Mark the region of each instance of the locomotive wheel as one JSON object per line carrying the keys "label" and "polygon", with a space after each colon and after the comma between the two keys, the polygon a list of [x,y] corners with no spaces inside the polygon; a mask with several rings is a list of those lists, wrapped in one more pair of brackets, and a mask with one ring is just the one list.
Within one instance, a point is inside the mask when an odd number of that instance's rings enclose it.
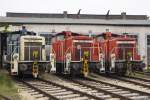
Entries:
{"label": "locomotive wheel", "polygon": [[73,69],[71,67],[70,75],[71,77],[75,77],[75,73]]}
{"label": "locomotive wheel", "polygon": [[115,73],[120,76],[124,76],[126,73],[126,69],[127,71],[125,64],[123,63],[117,63],[115,69]]}
{"label": "locomotive wheel", "polygon": [[71,68],[70,73],[71,77],[75,77],[76,75],[76,69],[75,71],[76,64],[71,64]]}
{"label": "locomotive wheel", "polygon": [[19,78],[23,78],[23,73],[21,72],[19,72],[18,75]]}
{"label": "locomotive wheel", "polygon": [[61,67],[62,69],[62,67],[60,63],[56,63],[56,74],[61,74],[62,72]]}
{"label": "locomotive wheel", "polygon": [[109,67],[106,67],[106,75],[109,76],[111,72],[110,73]]}
{"label": "locomotive wheel", "polygon": [[50,73],[51,68],[52,68],[51,64],[46,64],[45,67],[45,72]]}

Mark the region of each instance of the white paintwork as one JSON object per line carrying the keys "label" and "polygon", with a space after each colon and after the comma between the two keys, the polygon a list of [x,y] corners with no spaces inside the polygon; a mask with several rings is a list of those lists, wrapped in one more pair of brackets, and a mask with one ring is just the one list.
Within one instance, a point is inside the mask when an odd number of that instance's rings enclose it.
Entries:
{"label": "white paintwork", "polygon": [[99,58],[101,65],[100,69],[98,70],[101,72],[105,72],[104,60],[104,56],[101,52],[101,54],[99,54]]}
{"label": "white paintwork", "polygon": [[115,54],[111,54],[111,69],[114,69],[115,67]]}
{"label": "white paintwork", "polygon": [[89,40],[73,40],[73,42],[86,43],[93,43],[93,41]]}
{"label": "white paintwork", "polygon": [[54,53],[50,53],[50,58],[51,70],[49,71],[54,72],[56,72],[56,66],[55,61],[55,57]]}
{"label": "white paintwork", "polygon": [[135,41],[117,41],[117,44],[132,44],[130,43],[135,44]]}
{"label": "white paintwork", "polygon": [[[20,54],[17,53],[13,54],[12,59],[11,63],[12,61],[11,66],[11,71],[12,75],[18,75],[18,65],[19,55]],[[17,74],[12,74],[15,73]]]}
{"label": "white paintwork", "polygon": [[70,67],[71,57],[71,53],[67,53],[66,56],[66,66],[65,70],[66,72],[70,72]]}

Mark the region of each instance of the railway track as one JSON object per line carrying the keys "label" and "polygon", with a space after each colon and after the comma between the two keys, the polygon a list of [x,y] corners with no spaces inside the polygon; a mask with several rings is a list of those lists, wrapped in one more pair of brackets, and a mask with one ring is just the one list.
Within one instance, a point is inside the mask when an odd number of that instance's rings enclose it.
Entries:
{"label": "railway track", "polygon": [[[74,100],[104,100],[105,98],[109,99],[110,97],[111,99],[114,97],[111,97],[107,95],[101,94],[103,93],[98,93],[98,91],[90,91],[94,93],[92,94],[88,93],[80,90],[67,87],[53,82],[44,80],[43,79],[39,79],[37,80],[23,80],[19,81],[19,83],[23,89],[28,89],[28,92],[31,93],[33,94],[31,95],[36,95],[37,98],[35,99],[44,100],[71,100],[69,99]],[[118,97],[118,99],[114,98],[115,100],[120,100]],[[86,89],[81,89],[84,90]],[[103,99],[102,97],[103,95]]]}
{"label": "railway track", "polygon": [[145,92],[150,93],[150,80],[149,79],[145,79],[136,77],[129,77],[131,78],[127,77],[123,77],[112,75],[113,76],[100,75],[96,75],[94,74],[97,80],[99,78],[105,82],[108,81],[109,84],[111,80],[112,84],[117,84],[117,85],[129,88],[136,90],[139,90]]}
{"label": "railway track", "polygon": [[135,77],[130,77],[126,76],[124,77],[112,76],[112,78],[120,80],[126,82],[132,83],[136,85],[142,86],[142,87],[150,89],[150,80],[148,79],[141,78]]}
{"label": "railway track", "polygon": [[[135,90],[128,88],[123,87],[115,85],[100,81],[92,79],[87,78],[85,79],[70,79],[69,82],[70,80],[70,84],[72,81],[72,85],[74,85],[80,87],[80,88],[85,87],[87,89],[92,89],[98,91],[99,91],[106,94],[120,99],[121,100],[149,100],[150,98],[150,94],[148,93],[143,92]],[[60,77],[64,80],[68,81],[68,79],[67,79],[63,77]]]}
{"label": "railway track", "polygon": [[150,93],[144,92],[141,91],[128,88],[112,84],[98,80],[86,78],[87,79],[68,79],[65,77],[58,77],[62,79],[62,83],[58,83],[51,80],[45,80],[41,79],[33,80],[23,80],[19,81],[20,86],[24,88],[22,89],[27,89],[29,93],[32,93],[32,95],[36,95],[36,99],[43,100],[71,100],[85,100],[89,99],[94,100],[150,100]]}
{"label": "railway track", "polygon": [[149,100],[150,98],[150,94],[148,93],[143,92],[127,88],[115,85],[100,81],[89,79],[83,80],[79,79],[77,80],[73,80],[73,81],[85,86],[88,86],[93,88],[100,89],[103,91],[105,91],[110,92],[119,96],[125,97],[131,100]]}

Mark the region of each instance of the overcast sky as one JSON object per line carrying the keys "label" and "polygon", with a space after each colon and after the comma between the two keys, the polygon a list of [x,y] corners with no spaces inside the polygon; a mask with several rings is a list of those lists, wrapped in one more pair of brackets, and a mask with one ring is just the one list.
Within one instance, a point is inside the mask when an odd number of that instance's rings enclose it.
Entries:
{"label": "overcast sky", "polygon": [[81,14],[106,14],[108,10],[110,10],[110,14],[120,14],[121,12],[125,12],[128,14],[134,14],[132,15],[138,14],[149,15],[150,17],[150,0],[0,0],[0,16],[5,16],[6,12],[17,12],[42,13],[61,13],[64,11],[68,11],[68,13],[77,13],[78,11],[78,9],[82,9],[81,12]]}

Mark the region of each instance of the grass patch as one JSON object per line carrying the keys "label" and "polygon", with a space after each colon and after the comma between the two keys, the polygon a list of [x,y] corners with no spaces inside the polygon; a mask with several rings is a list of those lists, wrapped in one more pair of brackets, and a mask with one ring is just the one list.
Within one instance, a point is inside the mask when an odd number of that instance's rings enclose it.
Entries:
{"label": "grass patch", "polygon": [[4,72],[0,71],[0,94],[7,97],[12,99],[13,100],[19,99],[18,100],[20,99],[17,97],[19,97],[17,91],[17,87],[16,89],[15,84],[13,80]]}

